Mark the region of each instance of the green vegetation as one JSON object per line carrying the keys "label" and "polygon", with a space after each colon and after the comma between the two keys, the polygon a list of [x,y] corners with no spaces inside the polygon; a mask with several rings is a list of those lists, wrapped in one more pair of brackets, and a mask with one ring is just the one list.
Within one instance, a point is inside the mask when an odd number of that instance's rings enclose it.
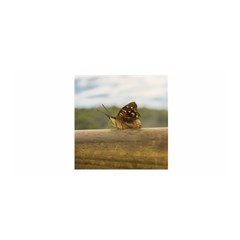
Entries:
{"label": "green vegetation", "polygon": [[[75,109],[75,130],[84,129],[98,129],[113,128],[112,124],[111,123],[107,117],[103,114],[97,111],[97,108],[90,108],[92,109]],[[140,113],[141,117],[142,127],[146,128],[151,127],[168,127],[168,111],[166,110],[159,110],[144,108],[139,108],[138,111]],[[115,107],[109,107],[108,110],[113,114],[111,115],[116,116],[119,111],[119,108]],[[98,108],[100,110],[105,111],[102,107]]]}

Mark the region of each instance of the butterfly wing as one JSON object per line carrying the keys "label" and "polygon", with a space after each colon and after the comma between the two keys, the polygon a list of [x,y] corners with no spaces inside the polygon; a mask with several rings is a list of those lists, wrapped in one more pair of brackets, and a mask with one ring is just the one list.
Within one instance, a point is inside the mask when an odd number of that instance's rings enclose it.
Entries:
{"label": "butterfly wing", "polygon": [[137,104],[134,102],[132,102],[128,104],[122,108],[119,112],[117,116],[117,120],[118,119],[122,121],[127,123],[131,123],[135,121],[137,119],[139,119],[140,115],[137,110]]}

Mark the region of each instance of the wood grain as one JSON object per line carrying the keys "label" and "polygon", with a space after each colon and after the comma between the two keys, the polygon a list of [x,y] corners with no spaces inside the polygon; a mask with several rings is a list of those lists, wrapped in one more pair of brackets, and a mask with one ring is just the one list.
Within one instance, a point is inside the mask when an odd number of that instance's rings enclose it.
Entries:
{"label": "wood grain", "polygon": [[143,128],[135,130],[131,129],[121,130],[114,129],[94,130],[75,130],[75,169],[168,169],[168,128]]}

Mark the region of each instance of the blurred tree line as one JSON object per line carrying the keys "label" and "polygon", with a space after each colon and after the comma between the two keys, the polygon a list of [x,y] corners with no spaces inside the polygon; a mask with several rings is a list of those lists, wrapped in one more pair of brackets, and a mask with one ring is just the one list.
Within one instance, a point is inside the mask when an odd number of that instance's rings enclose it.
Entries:
{"label": "blurred tree line", "polygon": [[[86,129],[98,129],[113,128],[111,121],[102,113],[97,111],[98,108],[100,110],[104,112],[106,111],[101,107],[97,108],[83,109],[75,109],[75,130]],[[168,127],[168,111],[166,110],[160,110],[144,108],[138,108],[138,112],[140,113],[141,117],[140,119],[142,123],[142,127],[146,128],[149,127]],[[109,107],[108,109],[112,114],[112,116],[117,116],[118,113],[120,109],[116,107],[112,106],[114,107]]]}

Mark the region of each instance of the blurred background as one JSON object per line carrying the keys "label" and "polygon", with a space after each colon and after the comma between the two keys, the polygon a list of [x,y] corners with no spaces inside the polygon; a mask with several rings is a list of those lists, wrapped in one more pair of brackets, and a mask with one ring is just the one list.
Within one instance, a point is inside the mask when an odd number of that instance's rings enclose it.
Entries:
{"label": "blurred background", "polygon": [[97,109],[106,112],[102,106],[103,103],[111,113],[111,115],[116,116],[122,107],[133,101],[137,102],[139,112],[141,116],[142,127],[168,127],[168,102],[167,79],[167,75],[127,76],[122,75],[118,76],[104,76],[75,76],[75,130],[84,129],[95,129],[112,128],[113,126],[107,117],[103,114],[97,111]]}

